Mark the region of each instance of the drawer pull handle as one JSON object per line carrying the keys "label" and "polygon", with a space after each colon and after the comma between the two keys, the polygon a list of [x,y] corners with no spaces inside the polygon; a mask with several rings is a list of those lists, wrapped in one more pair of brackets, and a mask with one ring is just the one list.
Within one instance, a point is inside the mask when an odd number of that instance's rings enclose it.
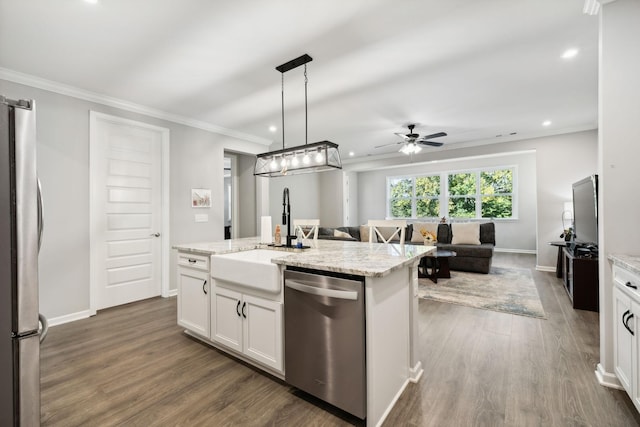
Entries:
{"label": "drawer pull handle", "polygon": [[634,285],[629,281],[625,283],[625,286],[630,288],[638,290],[637,289],[639,288],[635,285]]}
{"label": "drawer pull handle", "polygon": [[629,311],[631,310],[628,310],[623,314],[622,319],[623,324],[625,327],[631,334],[633,336],[635,335],[633,329],[632,331],[628,324],[628,323],[634,316],[635,315]]}
{"label": "drawer pull handle", "polygon": [[207,292],[207,289],[206,291],[205,287],[207,283],[207,280],[205,280],[202,287],[203,292],[206,296]]}
{"label": "drawer pull handle", "polygon": [[194,264],[198,261],[194,259],[188,259],[188,262]]}
{"label": "drawer pull handle", "polygon": [[241,302],[242,301],[238,300],[236,308],[236,312],[239,317],[241,317],[240,310],[239,312]]}

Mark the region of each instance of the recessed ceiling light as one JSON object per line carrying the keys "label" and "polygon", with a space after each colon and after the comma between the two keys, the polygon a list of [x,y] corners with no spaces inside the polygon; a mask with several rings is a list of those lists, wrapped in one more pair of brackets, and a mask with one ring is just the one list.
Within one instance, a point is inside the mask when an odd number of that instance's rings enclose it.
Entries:
{"label": "recessed ceiling light", "polygon": [[353,151],[350,151],[349,154],[349,156],[353,157],[355,154]]}
{"label": "recessed ceiling light", "polygon": [[277,127],[273,125],[269,126],[269,131],[271,132],[275,132],[277,131]]}
{"label": "recessed ceiling light", "polygon": [[551,125],[553,123],[549,120],[544,120],[546,121],[542,122],[542,126],[543,126],[547,127]]}
{"label": "recessed ceiling light", "polygon": [[572,48],[571,49],[567,49],[562,55],[562,58],[565,59],[569,59],[574,57],[577,56],[578,52],[578,49]]}

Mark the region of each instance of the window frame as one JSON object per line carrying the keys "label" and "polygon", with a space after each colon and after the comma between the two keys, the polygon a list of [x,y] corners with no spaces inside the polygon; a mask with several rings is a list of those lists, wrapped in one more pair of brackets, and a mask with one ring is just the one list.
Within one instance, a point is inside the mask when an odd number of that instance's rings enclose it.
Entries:
{"label": "window frame", "polygon": [[[518,186],[517,180],[518,174],[518,169],[517,165],[502,165],[500,166],[494,166],[478,168],[454,170],[448,170],[439,172],[388,176],[386,178],[386,219],[393,219],[424,220],[436,220],[442,217],[455,221],[477,221],[486,220],[509,221],[518,219],[518,194],[517,190]],[[451,197],[449,193],[449,176],[458,174],[475,174],[475,194],[470,194],[465,196],[475,198],[475,217],[457,217],[451,218],[449,214],[449,201]],[[417,217],[416,179],[430,176],[440,176],[439,213],[438,217]],[[405,179],[411,180],[411,196],[408,198],[411,202],[411,217],[399,217],[391,215],[391,182]],[[512,175],[512,193],[483,194],[481,192],[481,173],[500,171],[501,170],[510,170]],[[482,198],[487,196],[492,197],[500,196],[511,197],[511,217],[502,218],[482,217]]]}

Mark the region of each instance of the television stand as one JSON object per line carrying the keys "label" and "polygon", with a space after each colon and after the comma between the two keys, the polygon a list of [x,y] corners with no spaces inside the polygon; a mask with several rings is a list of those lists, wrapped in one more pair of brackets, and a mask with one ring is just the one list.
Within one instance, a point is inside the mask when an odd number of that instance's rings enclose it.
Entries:
{"label": "television stand", "polygon": [[598,258],[594,256],[577,256],[569,246],[563,249],[563,257],[562,276],[565,289],[572,303],[572,308],[599,312],[599,283]]}

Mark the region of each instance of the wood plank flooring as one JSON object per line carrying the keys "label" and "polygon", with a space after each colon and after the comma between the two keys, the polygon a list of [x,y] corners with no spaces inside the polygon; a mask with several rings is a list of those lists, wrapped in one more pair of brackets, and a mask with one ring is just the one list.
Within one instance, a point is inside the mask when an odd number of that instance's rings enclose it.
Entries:
{"label": "wood plank flooring", "polygon": [[[157,298],[102,311],[95,317],[51,328],[41,354],[42,426],[334,426],[363,424],[350,417],[241,362],[186,336],[176,324],[176,298]],[[639,426],[640,416],[625,393],[599,386],[593,373],[599,358],[598,314],[572,309],[559,279],[552,273],[534,271],[534,256],[496,253],[495,266],[530,268],[548,318],[543,320],[424,300],[420,301],[421,359],[426,372],[418,384],[410,384],[388,417],[386,426]]]}

